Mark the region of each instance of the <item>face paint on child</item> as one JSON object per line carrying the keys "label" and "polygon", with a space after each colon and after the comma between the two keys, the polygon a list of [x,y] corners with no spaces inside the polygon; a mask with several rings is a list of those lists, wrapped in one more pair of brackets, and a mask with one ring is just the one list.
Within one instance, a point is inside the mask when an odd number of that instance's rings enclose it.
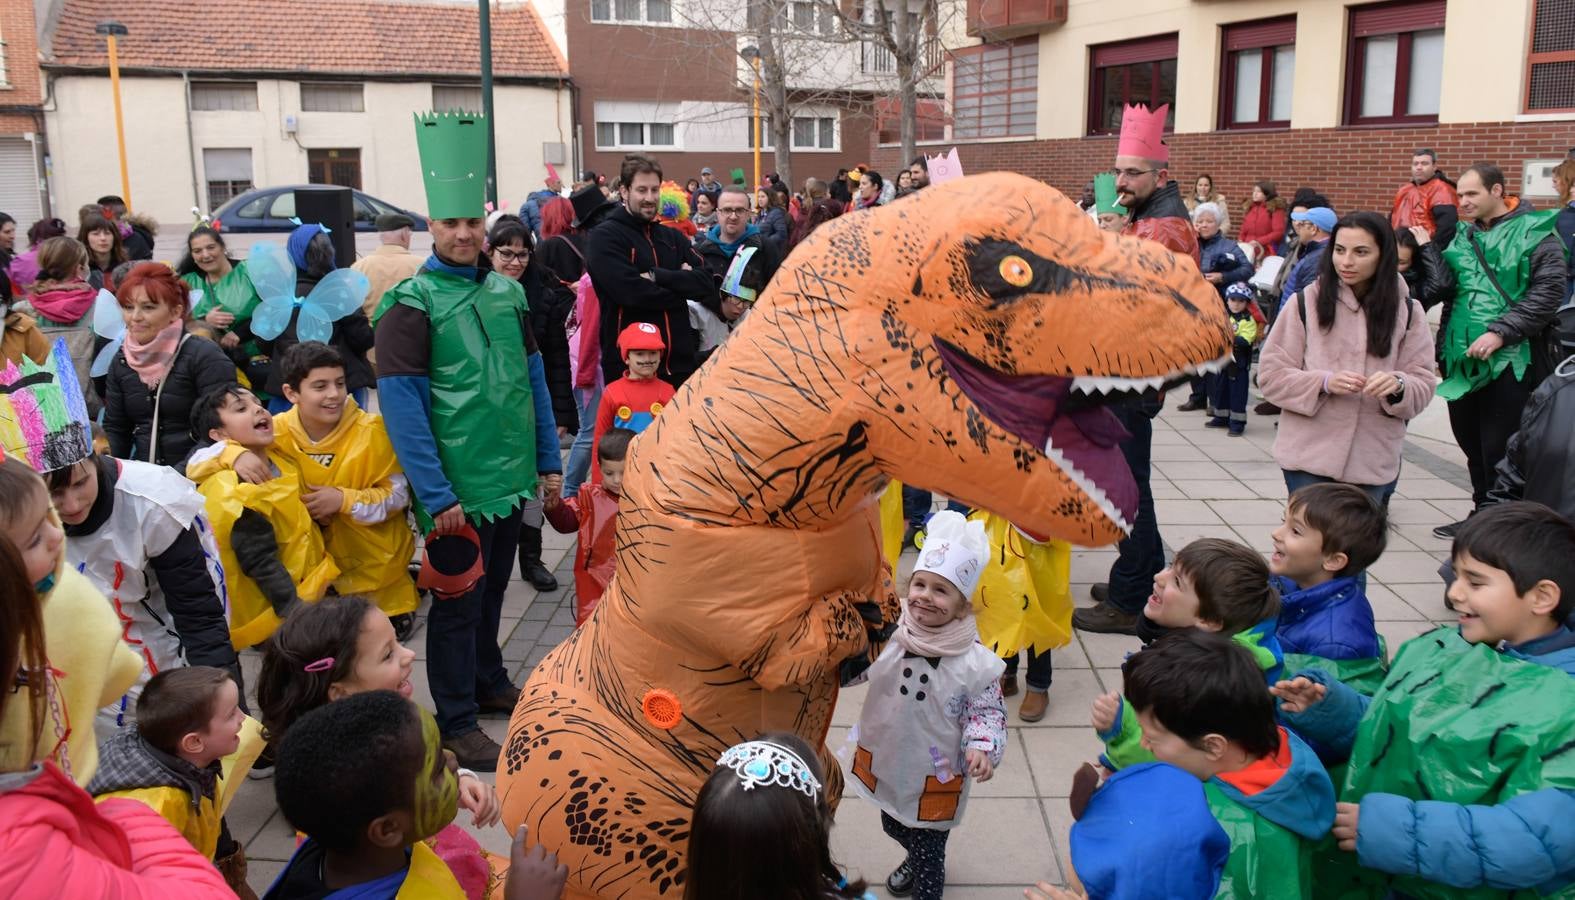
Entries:
{"label": "face paint on child", "polygon": [[425,710],[420,710],[424,761],[416,776],[414,796],[414,823],[417,833],[412,840],[421,840],[436,834],[453,821],[458,809],[458,784],[456,775],[450,765],[448,755],[444,752],[438,727],[433,716]]}

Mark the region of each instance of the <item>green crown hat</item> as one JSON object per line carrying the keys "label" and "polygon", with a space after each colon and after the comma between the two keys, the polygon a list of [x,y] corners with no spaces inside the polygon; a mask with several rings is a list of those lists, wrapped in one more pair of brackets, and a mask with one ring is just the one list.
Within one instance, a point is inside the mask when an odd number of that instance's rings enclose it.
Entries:
{"label": "green crown hat", "polygon": [[1097,175],[1094,180],[1095,196],[1095,206],[1097,214],[1113,213],[1125,216],[1128,211],[1117,203],[1118,190],[1116,184],[1116,177],[1114,173],[1105,172]]}
{"label": "green crown hat", "polygon": [[484,215],[487,157],[486,118],[479,114],[456,110],[444,112],[432,112],[415,115],[416,138],[425,186],[428,216],[435,219],[480,217]]}

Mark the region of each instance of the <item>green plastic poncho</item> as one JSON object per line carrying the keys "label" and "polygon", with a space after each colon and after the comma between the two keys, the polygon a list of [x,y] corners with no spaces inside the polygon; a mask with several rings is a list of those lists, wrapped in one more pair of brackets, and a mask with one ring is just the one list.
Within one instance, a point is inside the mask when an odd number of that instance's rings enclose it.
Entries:
{"label": "green plastic poncho", "polygon": [[[480,283],[441,271],[423,271],[386,291],[374,316],[374,325],[396,302],[421,311],[429,320],[431,425],[443,471],[468,516],[474,521],[493,521],[533,498],[537,481],[534,409],[525,340],[529,311],[521,283],[492,272]],[[416,499],[412,502],[423,534],[431,532],[432,518]]]}
{"label": "green plastic poncho", "polygon": [[1337,680],[1367,696],[1373,696],[1381,686],[1388,672],[1388,659],[1387,644],[1381,634],[1378,639],[1380,652],[1378,657],[1341,660],[1335,660],[1315,655],[1286,653],[1284,657],[1284,678],[1293,678],[1295,673],[1309,669],[1321,669]]}
{"label": "green plastic poncho", "polygon": [[208,284],[205,276],[201,271],[182,275],[181,279],[193,290],[203,292],[203,298],[192,311],[193,318],[201,319],[217,307],[234,314],[237,321],[244,321],[251,316],[260,299],[246,271],[246,263],[242,261],[234,264],[231,271],[214,284]]}
{"label": "green plastic poncho", "polygon": [[1217,900],[1296,900],[1313,897],[1311,870],[1311,847],[1296,834],[1235,801],[1211,780],[1204,783],[1204,791],[1211,812],[1229,838],[1231,847],[1216,896]]}
{"label": "green plastic poncho", "polygon": [[[1357,802],[1369,792],[1462,804],[1495,805],[1522,794],[1548,788],[1575,790],[1575,752],[1567,752],[1575,737],[1575,680],[1563,671],[1501,654],[1488,646],[1467,643],[1452,626],[1443,626],[1401,646],[1388,677],[1362,719],[1339,797],[1343,802]],[[1411,876],[1397,876],[1358,867],[1356,853],[1343,853],[1326,844],[1319,848],[1315,874],[1320,897],[1379,900],[1392,892],[1421,900],[1486,900],[1511,896],[1506,890],[1452,888]],[[1549,896],[1575,898],[1575,885]],[[1513,893],[1517,898],[1543,896],[1530,889]]]}
{"label": "green plastic poncho", "polygon": [[1529,341],[1519,341],[1502,348],[1483,361],[1465,355],[1472,342],[1486,333],[1489,325],[1501,316],[1510,306],[1483,267],[1472,244],[1478,248],[1505,293],[1517,299],[1523,296],[1530,281],[1531,251],[1554,230],[1557,210],[1526,213],[1509,219],[1486,231],[1468,223],[1461,223],[1451,244],[1443,250],[1444,259],[1457,275],[1457,292],[1445,333],[1441,335],[1445,378],[1436,391],[1444,400],[1456,400],[1489,384],[1511,366],[1517,380],[1523,379],[1531,360],[1532,347]]}

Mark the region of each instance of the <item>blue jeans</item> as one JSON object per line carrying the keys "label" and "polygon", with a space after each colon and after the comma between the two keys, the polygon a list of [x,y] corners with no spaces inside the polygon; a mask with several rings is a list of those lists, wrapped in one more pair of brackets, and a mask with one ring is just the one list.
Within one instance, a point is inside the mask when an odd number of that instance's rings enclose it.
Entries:
{"label": "blue jeans", "polygon": [[595,425],[601,394],[601,387],[587,388],[574,388],[573,393],[577,403],[580,426],[572,444],[565,474],[563,496],[567,498],[576,496],[580,487],[588,475],[592,459]]}
{"label": "blue jeans", "polygon": [[[1282,470],[1289,493],[1293,494],[1302,487],[1322,483],[1336,483],[1337,479],[1296,470]],[[1389,499],[1397,486],[1398,476],[1395,480],[1383,485],[1355,485],[1371,496],[1382,508],[1387,509]]]}
{"label": "blue jeans", "polygon": [[458,737],[477,729],[478,699],[494,696],[512,688],[498,642],[503,595],[513,571],[521,525],[521,508],[489,523],[472,523],[477,532],[485,565],[484,578],[468,593],[461,598],[433,600],[427,625],[427,672],[442,737]]}
{"label": "blue jeans", "polygon": [[1139,497],[1138,511],[1130,534],[1120,542],[1118,557],[1110,570],[1108,604],[1123,612],[1140,613],[1152,590],[1154,577],[1165,567],[1164,550],[1158,526],[1151,486],[1152,419],[1164,405],[1160,399],[1144,399],[1130,403],[1111,405],[1111,409],[1131,436],[1119,445],[1138,487]]}

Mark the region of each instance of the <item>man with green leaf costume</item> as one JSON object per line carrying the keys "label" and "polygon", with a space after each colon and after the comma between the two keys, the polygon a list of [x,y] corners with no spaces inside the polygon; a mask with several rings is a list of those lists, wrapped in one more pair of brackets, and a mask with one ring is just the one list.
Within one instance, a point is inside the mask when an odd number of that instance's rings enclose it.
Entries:
{"label": "man with green leaf costume", "polygon": [[[1519,198],[1508,196],[1502,172],[1491,164],[1476,164],[1463,172],[1458,183],[1460,222],[1454,240],[1442,252],[1459,285],[1440,339],[1445,377],[1437,393],[1447,400],[1452,431],[1467,459],[1476,509],[1483,506],[1509,439],[1517,429],[1527,398],[1562,356],[1553,338],[1553,317],[1566,296],[1565,250],[1554,231],[1556,211],[1534,212]],[[1439,537],[1452,538],[1460,522],[1435,530]]]}
{"label": "man with green leaf costume", "polygon": [[[374,316],[381,410],[397,455],[412,487],[418,521],[429,540],[439,535],[471,535],[485,573],[468,592],[434,602],[428,621],[427,669],[444,745],[468,768],[493,772],[501,748],[476,725],[478,712],[510,715],[519,695],[502,664],[498,635],[502,601],[518,544],[523,503],[539,496],[549,498],[561,489],[561,461],[543,364],[530,329],[527,302],[520,283],[477,266],[485,240],[486,122],[481,115],[451,112],[416,115],[415,124],[435,248],[418,273],[385,292]],[[471,542],[448,540],[436,545],[464,547]]]}

